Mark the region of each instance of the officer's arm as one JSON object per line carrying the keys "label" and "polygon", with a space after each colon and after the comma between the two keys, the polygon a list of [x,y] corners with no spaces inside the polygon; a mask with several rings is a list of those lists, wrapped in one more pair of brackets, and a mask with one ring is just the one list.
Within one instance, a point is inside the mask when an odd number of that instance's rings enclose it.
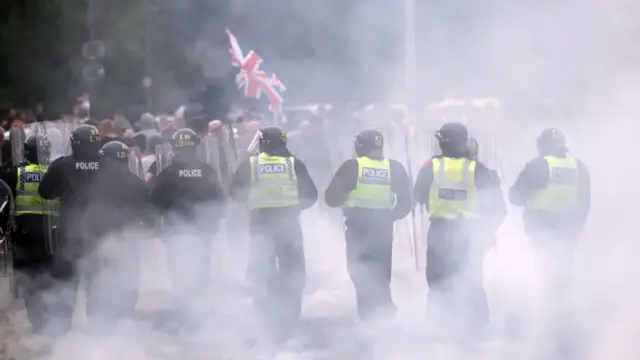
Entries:
{"label": "officer's arm", "polygon": [[417,202],[422,205],[428,206],[429,202],[430,190],[433,180],[433,159],[428,159],[419,172],[414,186],[414,195]]}
{"label": "officer's arm", "polygon": [[585,164],[578,159],[578,174],[579,178],[578,197],[578,207],[579,215],[582,221],[586,220],[586,218],[590,210],[591,204],[591,182],[589,170]]}
{"label": "officer's arm", "polygon": [[155,180],[151,188],[150,195],[150,199],[152,204],[158,212],[163,213],[170,209],[171,205],[171,194],[173,193],[173,189],[170,188],[170,175],[167,171],[163,171],[157,176],[153,179]]}
{"label": "officer's arm", "polygon": [[391,187],[392,191],[396,196],[396,203],[393,210],[393,219],[398,220],[404,218],[411,212],[412,204],[411,181],[402,163],[395,160],[390,160],[391,180]]}
{"label": "officer's arm", "polygon": [[498,173],[488,168],[483,163],[478,162],[476,166],[475,177],[476,186],[478,191],[478,214],[483,218],[486,223],[487,227],[494,231],[504,222],[507,213],[505,200],[502,193],[501,186],[501,182]]}
{"label": "officer's arm", "polygon": [[516,181],[509,191],[509,199],[512,204],[516,206],[524,206],[531,197],[533,196],[534,192],[545,187],[548,181],[548,168],[545,160],[541,157],[531,160],[520,173],[517,178]]}
{"label": "officer's arm", "polygon": [[249,159],[244,159],[239,165],[236,171],[233,176],[229,191],[230,197],[237,201],[243,202],[248,200],[248,196],[250,188],[251,180],[251,165]]}
{"label": "officer's arm", "polygon": [[358,179],[358,165],[357,160],[351,159],[344,162],[338,169],[325,192],[325,201],[329,207],[341,207],[347,200],[350,192],[356,188]]}
{"label": "officer's arm", "polygon": [[303,209],[307,209],[314,205],[318,198],[318,193],[317,188],[314,183],[309,174],[307,168],[304,163],[300,160],[296,158],[294,163],[294,167],[296,175],[299,199],[301,208]]}
{"label": "officer's arm", "polygon": [[64,189],[63,183],[64,179],[64,161],[65,157],[60,157],[53,162],[48,168],[39,185],[38,192],[42,198],[50,200],[56,199],[62,196]]}

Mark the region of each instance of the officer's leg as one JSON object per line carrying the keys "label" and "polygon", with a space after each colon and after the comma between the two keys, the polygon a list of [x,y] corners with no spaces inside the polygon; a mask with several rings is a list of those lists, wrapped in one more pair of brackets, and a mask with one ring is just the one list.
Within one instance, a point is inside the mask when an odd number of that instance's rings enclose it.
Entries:
{"label": "officer's leg", "polygon": [[167,242],[167,250],[168,271],[172,281],[174,290],[174,294],[176,301],[176,321],[187,328],[187,330],[198,330],[199,326],[196,322],[196,317],[193,299],[202,297],[200,289],[202,285],[201,278],[202,273],[201,269],[202,265],[202,241],[186,228],[185,230],[176,232]]}
{"label": "officer's leg", "polygon": [[371,234],[363,224],[349,224],[345,235],[346,241],[347,263],[349,274],[354,286],[359,317],[363,320],[372,320],[375,314],[378,302],[375,298],[376,294],[376,281],[373,272],[380,271],[374,267],[375,247],[370,238]]}
{"label": "officer's leg", "polygon": [[52,334],[61,335],[70,330],[72,326],[72,320],[77,301],[77,293],[79,282],[77,271],[77,262],[68,258],[56,257],[53,261],[51,272],[52,283],[46,293],[47,309],[49,314],[50,322],[48,327]]}
{"label": "officer's leg", "polygon": [[393,240],[393,224],[381,224],[372,228],[370,239],[372,240],[368,271],[370,275],[372,284],[372,301],[376,304],[378,315],[385,317],[391,317],[395,316],[396,308],[391,296],[390,282],[391,284],[392,262]]}
{"label": "officer's leg", "polygon": [[250,218],[250,250],[247,276],[252,288],[252,294],[255,314],[260,320],[269,322],[273,311],[273,294],[277,285],[277,268],[273,229],[272,227],[266,225],[262,219]]}
{"label": "officer's leg", "polygon": [[468,330],[463,335],[467,334],[471,336],[481,335],[482,330],[485,329],[489,321],[489,311],[487,297],[483,282],[483,262],[486,249],[476,245],[484,241],[481,234],[467,234],[459,233],[457,237],[456,245],[456,254],[460,272],[457,281],[460,304],[459,313],[460,325]]}
{"label": "officer's leg", "polygon": [[284,326],[289,326],[293,327],[295,323],[299,318],[301,310],[302,296],[304,290],[305,280],[305,260],[302,230],[298,218],[291,218],[287,219],[283,219],[281,223],[276,225],[274,229],[277,233],[275,248],[278,261],[278,283],[277,288],[279,293],[275,294],[279,300],[279,310]]}
{"label": "officer's leg", "polygon": [[451,230],[451,225],[444,222],[432,222],[429,228],[427,236],[427,247],[426,276],[429,289],[427,300],[427,309],[426,313],[427,321],[436,329],[440,329],[444,330],[451,322],[451,318],[455,309],[453,305],[457,299],[454,293],[454,288],[455,262],[452,258],[451,238],[450,234]]}

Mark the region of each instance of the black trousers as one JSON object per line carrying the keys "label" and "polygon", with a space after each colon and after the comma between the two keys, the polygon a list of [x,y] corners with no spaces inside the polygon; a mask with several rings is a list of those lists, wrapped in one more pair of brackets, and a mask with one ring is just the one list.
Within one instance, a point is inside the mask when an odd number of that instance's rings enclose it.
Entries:
{"label": "black trousers", "polygon": [[63,334],[71,328],[73,314],[75,310],[78,281],[76,277],[75,263],[56,254],[48,254],[46,242],[51,233],[48,228],[48,224],[41,215],[22,215],[16,218],[16,228],[12,233],[14,273],[16,290],[24,298],[27,315],[33,330],[37,332],[46,332],[56,335]]}
{"label": "black trousers", "polygon": [[250,218],[250,225],[251,245],[248,275],[252,285],[252,293],[256,315],[274,329],[274,334],[285,336],[294,328],[300,315],[303,291],[305,284],[305,260],[302,230],[297,215],[277,216],[265,215],[264,211],[259,216],[252,214]]}
{"label": "black trousers", "polygon": [[134,316],[138,295],[140,276],[140,257],[137,239],[127,238],[123,236],[111,236],[95,251],[84,258],[82,267],[86,288],[86,312],[89,326],[96,331],[111,331],[119,320],[130,318]]}
{"label": "black trousers", "polygon": [[210,282],[210,273],[211,233],[207,232],[195,231],[191,228],[186,226],[174,228],[170,233],[165,235],[167,252],[167,269],[173,286],[176,305],[174,316],[175,322],[187,331],[198,331],[205,325],[203,318],[206,305],[206,299],[207,289]]}
{"label": "black trousers", "polygon": [[347,229],[345,234],[348,271],[356,292],[357,309],[359,316],[362,320],[370,320],[378,316],[395,316],[396,308],[392,300],[390,287],[392,267],[393,223],[386,221],[375,223],[368,221],[359,223],[355,221],[348,221]]}
{"label": "black trousers", "polygon": [[432,219],[428,232],[427,246],[426,276],[429,287],[427,310],[427,321],[433,324],[435,328],[446,329],[452,334],[463,335],[480,331],[489,323],[489,311],[486,293],[483,284],[483,260],[486,248],[475,246],[484,240],[481,235],[472,234],[470,225],[464,220]]}

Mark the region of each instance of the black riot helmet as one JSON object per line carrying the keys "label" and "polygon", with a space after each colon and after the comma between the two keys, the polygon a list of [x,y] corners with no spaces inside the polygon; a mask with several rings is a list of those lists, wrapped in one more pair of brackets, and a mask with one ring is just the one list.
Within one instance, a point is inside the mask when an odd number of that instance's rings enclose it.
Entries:
{"label": "black riot helmet", "polygon": [[550,155],[563,156],[568,152],[568,148],[566,146],[566,140],[564,134],[556,128],[548,128],[543,130],[539,137],[537,139],[537,147],[538,151],[541,156],[546,156]]}
{"label": "black riot helmet", "polygon": [[474,138],[469,136],[468,141],[468,158],[472,160],[477,160],[479,152],[479,146],[478,141]]}
{"label": "black riot helmet", "polygon": [[281,153],[289,153],[286,146],[287,142],[287,135],[285,131],[281,128],[276,126],[267,126],[269,127],[264,127],[259,130],[257,135],[259,138],[259,151],[273,155],[285,155]]}
{"label": "black riot helmet", "polygon": [[[24,154],[25,158],[29,163],[33,164],[44,163],[48,162],[51,151],[51,144],[47,138],[41,135],[32,135],[27,138],[23,144]],[[40,156],[45,157],[40,160]]]}
{"label": "black riot helmet", "polygon": [[438,141],[443,156],[448,157],[466,157],[468,154],[468,132],[466,126],[460,123],[446,123],[436,132],[435,136]]}
{"label": "black riot helmet", "polygon": [[79,160],[97,160],[99,156],[98,151],[100,150],[102,139],[98,130],[95,126],[84,124],[77,127],[71,134],[71,145],[73,157]]}
{"label": "black riot helmet", "polygon": [[105,160],[105,162],[111,162],[115,163],[128,164],[130,150],[127,145],[119,141],[110,141],[101,147],[99,151],[99,155],[101,160]]}
{"label": "black riot helmet", "polygon": [[176,156],[191,155],[196,156],[197,148],[200,143],[200,140],[197,135],[193,130],[187,128],[183,128],[175,132],[172,137],[172,146],[173,152]]}
{"label": "black riot helmet", "polygon": [[361,157],[382,158],[384,155],[383,151],[384,143],[384,138],[381,132],[377,130],[373,129],[365,129],[358,132],[354,139],[356,156]]}

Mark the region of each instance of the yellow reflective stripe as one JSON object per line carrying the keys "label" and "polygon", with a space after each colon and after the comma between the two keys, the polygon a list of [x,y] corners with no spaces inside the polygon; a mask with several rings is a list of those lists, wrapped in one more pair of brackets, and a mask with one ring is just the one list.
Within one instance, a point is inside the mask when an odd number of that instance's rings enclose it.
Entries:
{"label": "yellow reflective stripe", "polygon": [[[577,160],[574,158],[564,158],[548,156],[544,158],[547,163],[548,173],[548,183],[546,187],[535,192],[533,196],[526,206],[530,209],[558,213],[569,212],[575,209],[577,204],[579,185]],[[563,170],[565,174],[560,173],[556,170]],[[572,175],[567,177],[567,174]]]}
{"label": "yellow reflective stripe", "polygon": [[[297,183],[294,166],[294,157],[282,157],[270,156],[262,152],[261,155],[250,157],[251,169],[251,178],[252,180],[249,199],[249,207],[252,209],[272,207],[282,207],[295,205],[299,203]],[[264,173],[260,174],[260,167],[263,165],[285,165],[285,172]]]}
{"label": "yellow reflective stripe", "polygon": [[475,174],[476,162],[472,160],[464,158],[434,158],[432,163],[433,165],[433,179],[430,190],[428,210],[432,217],[454,219],[460,216],[471,217],[476,216],[477,194],[477,190],[475,186]]}
{"label": "yellow reflective stripe", "polygon": [[[346,203],[346,207],[370,209],[390,209],[393,207],[395,198],[391,188],[391,176],[392,178],[389,159],[372,159],[368,157],[361,157],[356,159],[358,166],[358,177],[355,189],[350,192]],[[386,171],[386,177],[375,175],[365,176],[365,169],[373,170],[377,172],[382,171]]]}

